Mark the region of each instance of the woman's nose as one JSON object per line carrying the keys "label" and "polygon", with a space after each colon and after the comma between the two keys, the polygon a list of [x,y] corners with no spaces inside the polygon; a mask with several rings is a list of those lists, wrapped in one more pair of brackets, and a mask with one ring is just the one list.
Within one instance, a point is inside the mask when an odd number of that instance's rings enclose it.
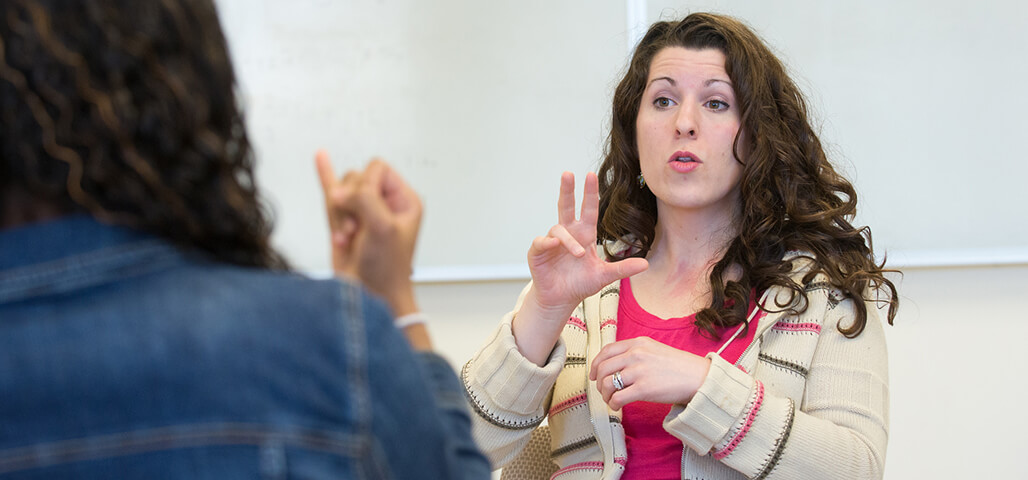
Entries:
{"label": "woman's nose", "polygon": [[678,111],[675,121],[676,136],[695,137],[697,134],[697,128],[698,124],[696,116],[697,114],[696,108],[691,106],[682,106]]}

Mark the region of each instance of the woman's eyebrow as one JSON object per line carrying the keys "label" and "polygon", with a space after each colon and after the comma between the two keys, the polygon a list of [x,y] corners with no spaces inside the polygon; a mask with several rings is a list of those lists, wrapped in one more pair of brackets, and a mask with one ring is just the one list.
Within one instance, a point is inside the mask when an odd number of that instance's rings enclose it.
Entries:
{"label": "woman's eyebrow", "polygon": [[656,82],[660,80],[664,80],[671,84],[671,86],[676,86],[677,84],[675,80],[671,78],[666,76],[661,76],[663,77],[658,77],[651,80],[649,83],[651,85]]}
{"label": "woman's eyebrow", "polygon": [[[717,78],[712,78],[704,81],[704,86],[709,86],[715,83],[723,83],[732,88],[732,83],[728,80]],[[651,85],[656,82],[662,80],[666,81],[672,86],[677,86],[677,82],[673,78],[664,76],[652,79],[649,83]]]}

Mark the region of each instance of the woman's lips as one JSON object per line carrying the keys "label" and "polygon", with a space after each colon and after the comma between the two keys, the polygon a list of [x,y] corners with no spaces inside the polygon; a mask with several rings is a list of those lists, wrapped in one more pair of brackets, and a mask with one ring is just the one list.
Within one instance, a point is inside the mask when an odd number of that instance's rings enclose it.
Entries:
{"label": "woman's lips", "polygon": [[669,158],[668,165],[675,171],[681,173],[687,173],[696,169],[702,162],[699,157],[692,153],[687,151],[677,151]]}

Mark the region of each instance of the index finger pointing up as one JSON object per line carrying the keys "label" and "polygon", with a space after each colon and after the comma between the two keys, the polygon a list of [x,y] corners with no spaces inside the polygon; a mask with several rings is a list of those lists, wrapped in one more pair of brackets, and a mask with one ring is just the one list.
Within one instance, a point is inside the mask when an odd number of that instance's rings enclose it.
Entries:
{"label": "index finger pointing up", "polygon": [[330,159],[326,151],[322,150],[318,150],[315,155],[316,165],[323,193],[327,195],[336,180],[333,167]]}

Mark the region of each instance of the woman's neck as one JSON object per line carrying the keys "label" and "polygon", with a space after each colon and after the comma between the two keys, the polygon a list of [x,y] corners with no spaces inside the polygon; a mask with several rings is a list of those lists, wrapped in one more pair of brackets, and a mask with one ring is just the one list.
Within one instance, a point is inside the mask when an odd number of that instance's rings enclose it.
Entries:
{"label": "woman's neck", "polygon": [[647,257],[651,264],[651,270],[654,266],[663,267],[672,271],[687,271],[702,270],[707,271],[723,256],[731,241],[737,235],[733,213],[724,211],[684,211],[659,207],[654,239]]}
{"label": "woman's neck", "polygon": [[[723,256],[725,251],[736,234],[732,216],[723,214],[705,214],[698,212],[668,212],[666,208],[663,216],[659,210],[654,239],[647,257],[650,265],[649,269],[632,278],[633,290],[640,305],[648,311],[664,318],[688,315],[709,305],[711,292],[709,277],[714,266]],[[732,276],[734,272],[730,270],[727,275]]]}

